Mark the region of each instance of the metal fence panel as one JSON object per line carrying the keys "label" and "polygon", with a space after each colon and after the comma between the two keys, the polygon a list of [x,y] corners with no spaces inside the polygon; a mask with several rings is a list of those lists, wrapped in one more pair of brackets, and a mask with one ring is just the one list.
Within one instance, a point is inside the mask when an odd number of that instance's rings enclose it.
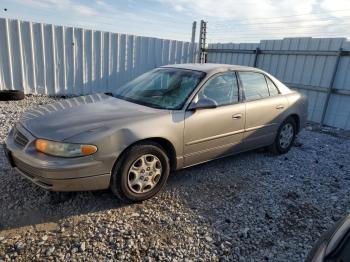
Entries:
{"label": "metal fence panel", "polygon": [[[263,40],[259,43],[247,44],[233,44],[219,43],[209,44],[208,49],[208,62],[244,65],[253,66],[255,54],[254,51],[257,47],[262,52],[258,54],[256,66],[270,73],[292,88],[297,89],[308,96],[309,100],[308,116],[310,121],[321,122],[323,113],[326,106],[328,93],[331,87],[333,75],[337,60],[337,55],[341,48],[345,51],[350,51],[350,42],[343,38],[317,38],[304,37],[300,38],[286,38],[282,40]],[[336,73],[333,85],[334,92],[331,92],[324,120],[324,124],[350,130],[350,55],[340,56],[340,61]]]}
{"label": "metal fence panel", "polygon": [[195,57],[198,51],[197,45],[186,42],[121,34],[47,24],[0,18],[0,90],[22,90],[27,94],[46,94],[50,95],[83,94],[112,91],[128,81],[145,72],[156,67],[167,64],[194,62],[190,52],[195,49]]}
{"label": "metal fence panel", "polygon": [[244,54],[231,52],[229,53],[225,53],[218,51],[221,49],[244,50],[255,50],[258,46],[259,45],[254,43],[240,44],[229,43],[227,44],[210,44],[208,45],[208,49],[220,49],[216,51],[218,52],[210,52],[208,56],[208,63],[213,63],[232,64],[236,64],[248,66],[253,66],[254,62],[255,54]]}

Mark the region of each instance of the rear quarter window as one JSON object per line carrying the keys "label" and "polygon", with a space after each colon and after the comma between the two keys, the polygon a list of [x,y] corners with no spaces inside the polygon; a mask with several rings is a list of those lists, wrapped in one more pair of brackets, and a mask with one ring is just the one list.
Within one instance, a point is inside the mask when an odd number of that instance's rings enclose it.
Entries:
{"label": "rear quarter window", "polygon": [[275,84],[271,81],[269,77],[265,76],[269,91],[270,95],[271,96],[275,96],[279,94],[279,91]]}

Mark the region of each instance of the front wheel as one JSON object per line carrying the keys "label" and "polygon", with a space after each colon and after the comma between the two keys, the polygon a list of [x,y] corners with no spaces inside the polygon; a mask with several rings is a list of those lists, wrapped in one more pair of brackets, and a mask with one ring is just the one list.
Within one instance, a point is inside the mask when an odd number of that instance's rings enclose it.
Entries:
{"label": "front wheel", "polygon": [[170,170],[169,159],[162,147],[155,143],[151,142],[146,142],[148,143],[137,144],[128,149],[121,157],[114,168],[112,174],[111,188],[113,193],[125,202],[139,202],[150,198],[157,194],[164,186],[169,175]]}
{"label": "front wheel", "polygon": [[274,153],[281,154],[287,153],[289,151],[293,144],[296,134],[296,124],[293,118],[289,117],[281,124],[277,132],[277,134],[274,143],[270,146],[270,150]]}

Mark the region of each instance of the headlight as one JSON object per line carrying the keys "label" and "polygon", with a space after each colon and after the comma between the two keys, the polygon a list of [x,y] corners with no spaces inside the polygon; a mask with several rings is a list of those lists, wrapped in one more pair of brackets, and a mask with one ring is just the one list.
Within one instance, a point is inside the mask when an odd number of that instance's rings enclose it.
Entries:
{"label": "headlight", "polygon": [[63,157],[74,157],[91,155],[97,151],[97,147],[93,145],[74,144],[51,141],[42,139],[37,139],[35,143],[36,150],[46,154],[51,155]]}

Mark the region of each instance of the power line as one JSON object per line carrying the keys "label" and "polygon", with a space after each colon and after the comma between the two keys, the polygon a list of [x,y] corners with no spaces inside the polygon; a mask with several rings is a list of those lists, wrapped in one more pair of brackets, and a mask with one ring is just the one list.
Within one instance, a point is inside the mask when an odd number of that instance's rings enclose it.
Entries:
{"label": "power line", "polygon": [[[344,38],[350,35],[349,31],[341,29],[350,24],[349,21],[350,16],[344,16],[340,18],[336,17],[323,17],[316,19],[305,19],[281,21],[253,23],[241,23],[241,19],[236,25],[226,24],[222,24],[214,23],[213,27],[209,22],[208,31],[208,42],[211,43],[222,41],[228,42],[229,40],[242,41],[258,41],[261,39],[279,39],[287,37],[319,37],[323,38],[328,37],[339,37]],[[272,19],[310,15],[311,13],[279,17],[268,18]],[[294,23],[304,23],[304,25],[296,26],[297,25],[287,26]],[[337,11],[341,12],[346,11],[350,9],[345,9]],[[339,20],[345,20],[345,22],[336,22]],[[277,30],[282,34],[276,35]],[[330,12],[321,12],[329,14]],[[319,29],[323,29],[322,33]],[[269,25],[276,25],[274,26],[267,26]],[[303,30],[305,29],[312,29],[310,30]],[[332,33],[328,30],[334,31]],[[301,29],[304,32],[300,32]]]}
{"label": "power line", "polygon": [[294,32],[292,33],[281,33],[280,35],[276,36],[275,36],[271,34],[247,34],[241,33],[243,34],[222,35],[210,36],[211,40],[213,38],[224,38],[241,37],[243,36],[244,37],[248,36],[249,37],[259,38],[264,37],[264,38],[273,37],[277,37],[281,38],[291,36],[311,37],[316,36],[324,38],[324,37],[332,35],[335,36],[344,37],[345,39],[345,35],[350,35],[349,33],[336,32],[332,33],[333,32],[323,33],[304,32],[302,33]]}
{"label": "power line", "polygon": [[350,22],[346,23],[331,24],[323,25],[304,26],[282,27],[265,27],[245,28],[236,28],[223,31],[213,31],[213,32],[209,30],[208,33],[211,35],[222,34],[234,32],[243,32],[241,31],[248,32],[252,32],[265,30],[268,31],[292,30],[309,29],[318,29],[322,28],[323,29],[327,29],[337,27],[343,27],[349,25],[350,25]]}
{"label": "power line", "polygon": [[215,38],[216,39],[220,38],[245,37],[252,37],[257,38],[262,37],[266,38],[271,37],[286,37],[296,35],[296,36],[309,37],[316,36],[324,38],[325,37],[330,35],[343,37],[350,36],[350,31],[334,32],[307,31],[301,32],[288,32],[284,31],[286,32],[277,33],[259,32],[247,32],[228,33],[212,34],[208,34],[208,38],[211,39]]}
{"label": "power line", "polygon": [[[292,17],[296,17],[309,15],[316,14],[325,14],[338,12],[342,12],[349,11],[350,9],[340,9],[336,10],[332,10],[319,12],[312,12],[300,14],[294,15],[282,16],[274,17],[258,18],[252,19],[254,20],[248,19],[240,19],[226,20],[226,22],[233,21],[252,21],[267,20],[276,19]],[[212,23],[215,24],[215,22]]]}
{"label": "power line", "polygon": [[256,25],[261,25],[280,24],[298,23],[313,22],[321,22],[334,21],[343,19],[349,19],[350,17],[350,16],[345,16],[341,18],[335,17],[320,19],[312,19],[302,20],[284,21],[275,22],[259,23],[242,23],[239,21],[234,25],[224,25],[220,26],[214,25],[210,27],[212,28],[219,29],[223,29],[235,27],[243,25],[245,26]]}
{"label": "power line", "polygon": [[208,38],[208,42],[212,44],[218,43],[219,40],[223,40],[227,42],[223,44],[230,44],[234,42],[228,42],[228,40],[233,39],[236,41],[238,40],[241,41],[244,39],[250,40],[252,39],[256,41],[267,40],[281,40],[287,38],[311,38],[309,37],[316,38],[347,38],[342,35],[338,34],[340,33],[334,34],[328,33],[330,34],[319,35],[321,34],[309,34],[305,35],[301,34],[286,34],[283,36],[276,36],[260,35],[242,36],[238,35],[234,36],[221,37],[213,39],[212,38]]}
{"label": "power line", "polygon": [[[247,36],[241,37],[243,36],[237,36],[229,38],[230,37],[224,38],[208,39],[208,43],[221,43],[220,40],[226,41],[223,44],[237,43],[237,41],[241,41],[243,39],[253,39],[254,41],[269,40],[281,40],[289,38],[319,38],[323,39],[328,38],[335,38],[348,39],[342,35],[336,34],[329,34],[321,36],[319,35],[304,35],[301,34],[297,35],[287,35],[278,37],[276,36],[265,36],[267,35],[261,36]],[[234,43],[233,41],[234,38]]]}

